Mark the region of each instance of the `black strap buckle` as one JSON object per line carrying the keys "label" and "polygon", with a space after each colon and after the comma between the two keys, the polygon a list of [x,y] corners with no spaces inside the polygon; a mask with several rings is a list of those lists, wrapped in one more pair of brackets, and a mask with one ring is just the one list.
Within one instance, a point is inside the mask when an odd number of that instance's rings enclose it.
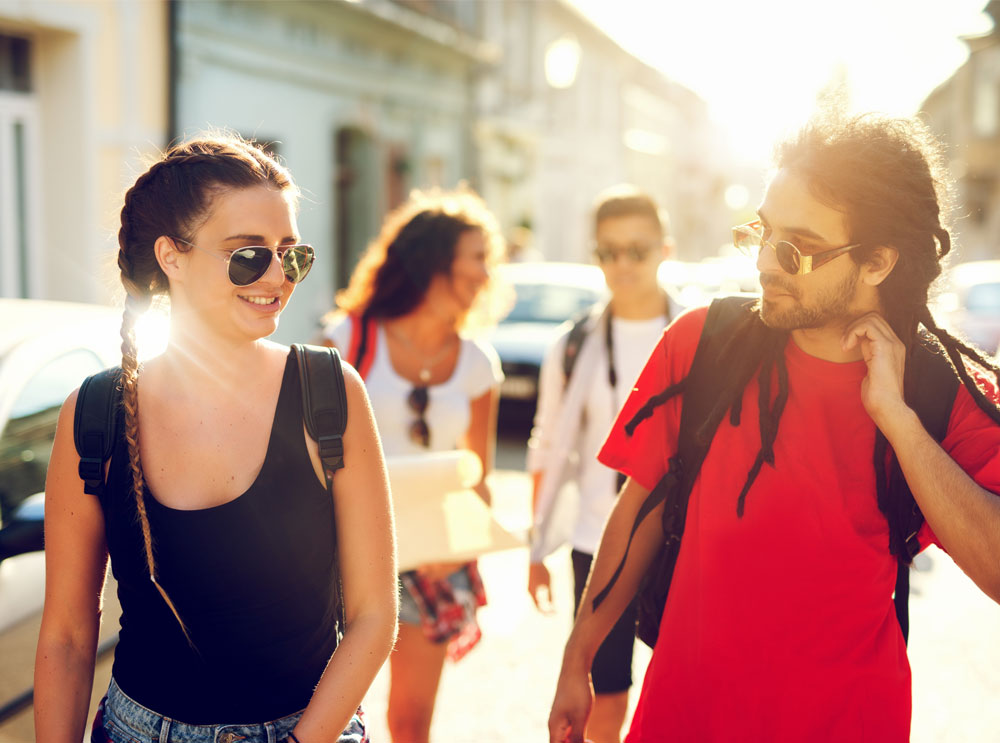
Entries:
{"label": "black strap buckle", "polygon": [[344,454],[342,436],[338,434],[327,436],[320,436],[318,440],[319,455],[323,463],[326,470],[332,471],[336,471],[344,466]]}
{"label": "black strap buckle", "polygon": [[904,553],[909,563],[920,551],[920,544],[917,538],[918,531],[913,531],[906,539],[904,543]]}
{"label": "black strap buckle", "polygon": [[104,460],[98,457],[81,457],[78,469],[78,474],[85,484],[85,493],[95,495],[100,495],[102,491],[104,482],[104,474],[103,470]]}
{"label": "black strap buckle", "polygon": [[78,469],[79,476],[83,481],[103,480],[103,459],[96,457],[81,457]]}

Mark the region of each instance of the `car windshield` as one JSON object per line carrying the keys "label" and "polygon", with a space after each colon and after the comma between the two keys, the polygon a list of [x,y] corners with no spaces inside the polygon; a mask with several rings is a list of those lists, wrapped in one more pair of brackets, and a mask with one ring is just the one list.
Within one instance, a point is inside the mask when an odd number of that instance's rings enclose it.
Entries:
{"label": "car windshield", "polygon": [[966,309],[970,311],[996,314],[1000,314],[1000,282],[978,284],[970,287],[966,299]]}
{"label": "car windshield", "polygon": [[568,285],[532,283],[515,285],[516,297],[515,305],[503,322],[510,323],[516,322],[561,323],[576,315],[599,299],[600,293],[586,287]]}

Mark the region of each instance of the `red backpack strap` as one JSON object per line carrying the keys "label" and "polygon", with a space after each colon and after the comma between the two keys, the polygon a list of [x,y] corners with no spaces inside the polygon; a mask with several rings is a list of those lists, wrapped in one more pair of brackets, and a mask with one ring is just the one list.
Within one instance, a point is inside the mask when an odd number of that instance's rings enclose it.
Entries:
{"label": "red backpack strap", "polygon": [[350,314],[351,336],[350,346],[347,357],[356,370],[364,381],[374,360],[376,345],[376,322],[374,318],[366,318],[362,315]]}

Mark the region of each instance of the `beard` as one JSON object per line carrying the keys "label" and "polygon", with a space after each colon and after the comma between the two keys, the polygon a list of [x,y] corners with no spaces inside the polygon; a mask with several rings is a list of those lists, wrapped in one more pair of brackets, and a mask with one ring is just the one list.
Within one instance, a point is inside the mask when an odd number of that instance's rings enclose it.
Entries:
{"label": "beard", "polygon": [[780,289],[788,294],[786,301],[791,300],[793,306],[779,307],[777,302],[770,301],[762,297],[758,304],[758,313],[764,324],[773,329],[784,330],[815,329],[835,323],[842,324],[853,318],[856,313],[850,309],[855,296],[860,268],[855,265],[850,273],[836,284],[825,288],[808,304],[803,302],[801,289],[783,277],[779,277],[772,274],[761,274],[760,281],[763,287],[771,286]]}

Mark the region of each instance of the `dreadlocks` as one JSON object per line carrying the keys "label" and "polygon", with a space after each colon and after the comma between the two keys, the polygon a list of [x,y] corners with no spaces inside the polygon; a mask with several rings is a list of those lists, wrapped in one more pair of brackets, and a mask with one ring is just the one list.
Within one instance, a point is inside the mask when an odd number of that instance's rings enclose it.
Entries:
{"label": "dreadlocks", "polygon": [[[951,235],[942,223],[950,192],[942,168],[940,146],[920,121],[868,114],[849,118],[828,111],[813,120],[793,138],[778,146],[775,157],[777,169],[793,171],[808,183],[813,197],[846,215],[851,241],[862,245],[849,255],[859,266],[870,260],[879,246],[892,246],[899,254],[892,272],[877,288],[886,321],[905,346],[907,362],[904,377],[904,399],[912,406],[915,388],[913,354],[922,344],[945,356],[976,403],[992,419],[1000,424],[1000,410],[980,389],[971,370],[978,369],[1000,384],[1000,369],[981,352],[937,326],[927,305],[930,287],[941,271],[941,262],[951,249]],[[712,438],[717,423],[728,409],[731,424],[739,426],[744,391],[756,373],[759,386],[759,421],[761,446],[737,500],[737,515],[743,516],[747,495],[764,463],[774,466],[774,444],[788,393],[788,372],[783,358],[789,332],[765,326],[758,313],[747,313],[728,342],[753,351],[736,358],[723,352],[728,368],[727,382],[721,390],[716,407],[696,435],[703,441]],[[891,518],[889,513],[910,507],[901,470],[883,434],[877,430],[873,456],[876,476],[878,506],[891,524],[904,524],[906,519]],[[685,379],[651,398],[625,428],[628,434],[659,405],[685,391]],[[890,551],[906,561],[904,546],[908,535],[899,527],[890,533]]]}

